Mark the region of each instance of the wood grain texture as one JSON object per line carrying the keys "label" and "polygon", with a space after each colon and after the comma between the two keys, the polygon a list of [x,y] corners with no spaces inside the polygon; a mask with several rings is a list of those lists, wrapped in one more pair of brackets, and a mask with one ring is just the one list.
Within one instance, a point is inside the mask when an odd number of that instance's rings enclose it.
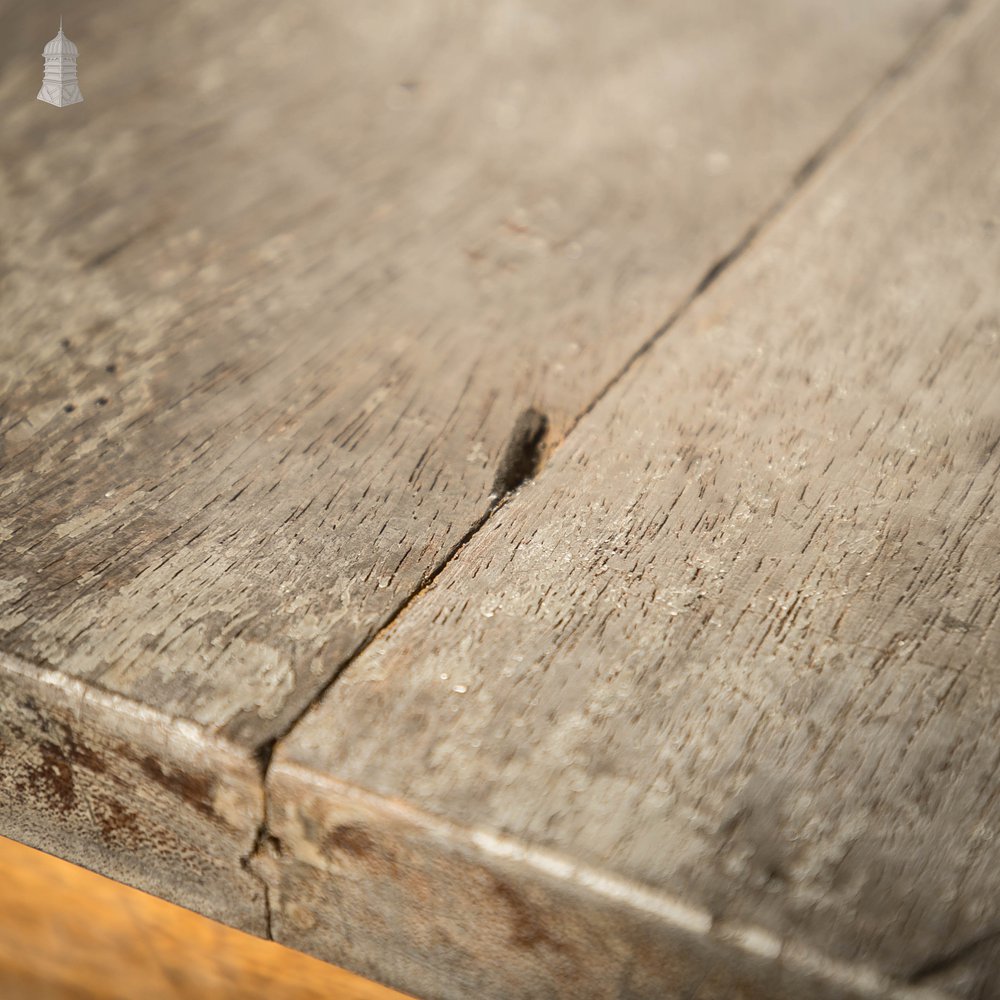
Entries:
{"label": "wood grain texture", "polygon": [[[87,104],[75,118],[21,100],[22,74],[6,76],[5,182],[4,403],[5,649],[255,745],[281,732],[337,668],[488,509],[497,468],[519,415],[533,405],[548,416],[555,439],[718,259],[785,189],[793,176],[942,4],[857,3],[833,14],[825,3],[770,3],[746,20],[735,0],[691,7],[595,3],[587,19],[559,0],[460,9],[399,2],[373,12],[306,1],[272,6],[190,1],[180,7],[91,5],[79,41]],[[115,38],[138,34],[158,40],[155,60],[142,45],[121,54]]]}
{"label": "wood grain texture", "polygon": [[[65,26],[78,45],[84,104],[61,112],[34,101],[42,46],[58,21],[56,4],[4,2],[0,38],[0,161],[0,669],[4,674],[0,829],[251,930],[267,930],[264,903],[244,863],[263,820],[252,782],[258,753],[291,724],[357,648],[391,616],[495,504],[494,484],[510,485],[511,435],[532,408],[547,417],[550,448],[703,276],[788,189],[798,171],[946,8],[945,0],[762,1],[748,17],[744,3],[586,5],[556,0],[457,5],[182,0],[172,5],[79,0]],[[167,839],[121,844],[86,807],[102,795],[124,811],[139,802]],[[97,774],[73,747],[100,754],[136,740],[140,763],[152,741],[163,780],[125,758]],[[48,767],[39,740],[46,731],[54,768],[72,771],[73,804],[30,777]]]}
{"label": "wood grain texture", "polygon": [[192,998],[235,1000],[404,1000],[403,996],[308,956],[227,928],[204,917],[19,844],[0,838],[0,995],[6,1000],[185,1000]]}
{"label": "wood grain texture", "polygon": [[[452,979],[427,974],[425,991],[439,996],[833,996],[994,998],[1000,995],[1000,358],[1000,122],[1000,6],[980,5],[919,76],[813,178],[799,197],[582,421],[540,476],[511,499],[278,747],[269,772],[268,827],[278,843],[267,859],[276,937],[328,957],[374,950],[380,934],[427,971],[448,964]],[[332,898],[388,913],[433,910],[437,937],[421,938],[419,920],[346,936],[329,913]],[[487,968],[467,956],[461,910],[497,944]],[[708,979],[697,955],[713,947],[717,960]],[[590,921],[581,932],[573,898]],[[755,979],[763,962],[774,981]]]}

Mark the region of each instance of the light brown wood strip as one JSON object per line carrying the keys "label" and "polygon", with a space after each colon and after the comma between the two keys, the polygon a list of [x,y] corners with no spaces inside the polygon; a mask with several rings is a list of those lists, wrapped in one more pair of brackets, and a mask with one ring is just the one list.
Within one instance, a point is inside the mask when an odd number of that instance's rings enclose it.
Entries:
{"label": "light brown wood strip", "polygon": [[402,995],[289,949],[237,932],[191,912],[0,837],[0,996],[7,1000],[189,1000],[193,997],[217,1000],[261,1000],[278,996],[284,1000],[402,1000]]}
{"label": "light brown wood strip", "polygon": [[[1000,7],[986,4],[891,106],[818,173],[804,193],[581,423],[542,474],[501,509],[385,636],[376,641],[278,748],[269,773],[269,830],[277,840],[267,861],[277,937],[324,956],[376,954],[380,938],[417,963],[449,965],[451,979],[427,978],[437,996],[833,996],[990,998],[1000,996],[1000,780],[1000,311],[998,229],[1000,138]],[[331,919],[330,898],[408,915],[360,942]],[[487,967],[473,960],[463,918],[496,945]],[[418,914],[430,898],[438,938],[421,937]]]}

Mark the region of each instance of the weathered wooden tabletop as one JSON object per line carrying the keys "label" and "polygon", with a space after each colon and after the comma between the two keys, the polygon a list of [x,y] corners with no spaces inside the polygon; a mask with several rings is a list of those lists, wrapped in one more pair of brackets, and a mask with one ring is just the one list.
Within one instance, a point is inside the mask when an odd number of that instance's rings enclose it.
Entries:
{"label": "weathered wooden tabletop", "polygon": [[[481,4],[79,0],[73,6],[0,0],[0,833],[423,997],[988,998],[1000,993],[1000,2],[931,0],[491,1]],[[79,52],[83,104],[60,111],[33,99],[60,11]]]}

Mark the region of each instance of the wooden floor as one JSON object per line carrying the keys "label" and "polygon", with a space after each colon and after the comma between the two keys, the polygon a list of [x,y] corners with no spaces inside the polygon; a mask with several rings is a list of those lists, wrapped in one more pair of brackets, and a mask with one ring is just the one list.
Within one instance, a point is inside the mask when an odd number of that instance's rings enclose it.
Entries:
{"label": "wooden floor", "polygon": [[743,0],[327,4],[316,0],[78,0],[64,24],[78,47],[83,104],[60,110],[34,100],[58,5],[0,0],[0,833],[202,914],[426,998],[1000,998],[1000,0]]}
{"label": "wooden floor", "polygon": [[6,1000],[184,1000],[195,997],[240,1000],[280,997],[290,1000],[403,1000],[402,995],[300,953],[228,928],[181,908],[0,837],[0,995]]}

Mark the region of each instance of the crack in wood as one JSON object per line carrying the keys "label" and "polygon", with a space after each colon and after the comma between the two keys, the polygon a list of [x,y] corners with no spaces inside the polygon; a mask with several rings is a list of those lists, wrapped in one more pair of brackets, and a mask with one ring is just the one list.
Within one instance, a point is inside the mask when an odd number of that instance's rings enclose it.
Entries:
{"label": "crack in wood", "polygon": [[537,475],[541,468],[542,448],[549,424],[547,416],[533,407],[525,410],[517,418],[498,466],[491,492],[492,497],[503,499]]}
{"label": "crack in wood", "polygon": [[985,946],[1000,942],[1000,926],[994,926],[977,935],[971,939],[945,953],[931,956],[908,975],[907,982],[915,985],[948,972],[968,961],[981,953]]}
{"label": "crack in wood", "polygon": [[264,937],[268,940],[274,940],[272,924],[271,885],[267,878],[256,867],[262,860],[275,859],[281,854],[280,841],[269,833],[267,815],[267,799],[266,794],[263,798],[264,806],[264,815],[258,827],[251,850],[240,858],[240,867],[261,886],[264,908]]}
{"label": "crack in wood", "polygon": [[[618,385],[709,289],[755,244],[758,238],[792,205],[796,198],[824,166],[847,146],[876,108],[929,60],[944,33],[944,27],[968,9],[968,0],[958,0],[888,69],[869,94],[841,122],[790,178],[786,187],[724,254],[716,258],[670,316],[639,347],[571,422],[556,447],[563,443],[584,418]],[[545,415],[531,407],[518,416],[496,470],[490,505],[459,541],[422,580],[380,627],[355,648],[311,701],[260,754],[265,800],[269,799],[268,783],[271,757],[276,741],[284,739],[316,704],[323,700],[342,674],[420,598],[510,496],[539,473],[549,425]],[[842,965],[793,941],[767,941],[782,950],[786,964],[819,981],[843,985],[864,995],[879,993],[890,985],[902,987],[899,995],[909,995],[905,982],[913,985],[966,959],[976,949],[999,933],[995,930],[950,954],[926,962],[907,979],[891,983],[869,970],[856,968],[852,963]],[[630,903],[649,900],[651,910],[667,905],[640,886],[629,886],[627,895]],[[755,931],[756,936],[734,937],[735,947],[755,954],[762,934]],[[510,848],[520,865],[534,855],[532,846],[517,841]],[[617,882],[605,872],[595,872],[591,878],[606,891],[619,892]],[[254,855],[266,850],[267,832],[266,810]],[[739,815],[732,817],[729,833],[739,822]]]}

